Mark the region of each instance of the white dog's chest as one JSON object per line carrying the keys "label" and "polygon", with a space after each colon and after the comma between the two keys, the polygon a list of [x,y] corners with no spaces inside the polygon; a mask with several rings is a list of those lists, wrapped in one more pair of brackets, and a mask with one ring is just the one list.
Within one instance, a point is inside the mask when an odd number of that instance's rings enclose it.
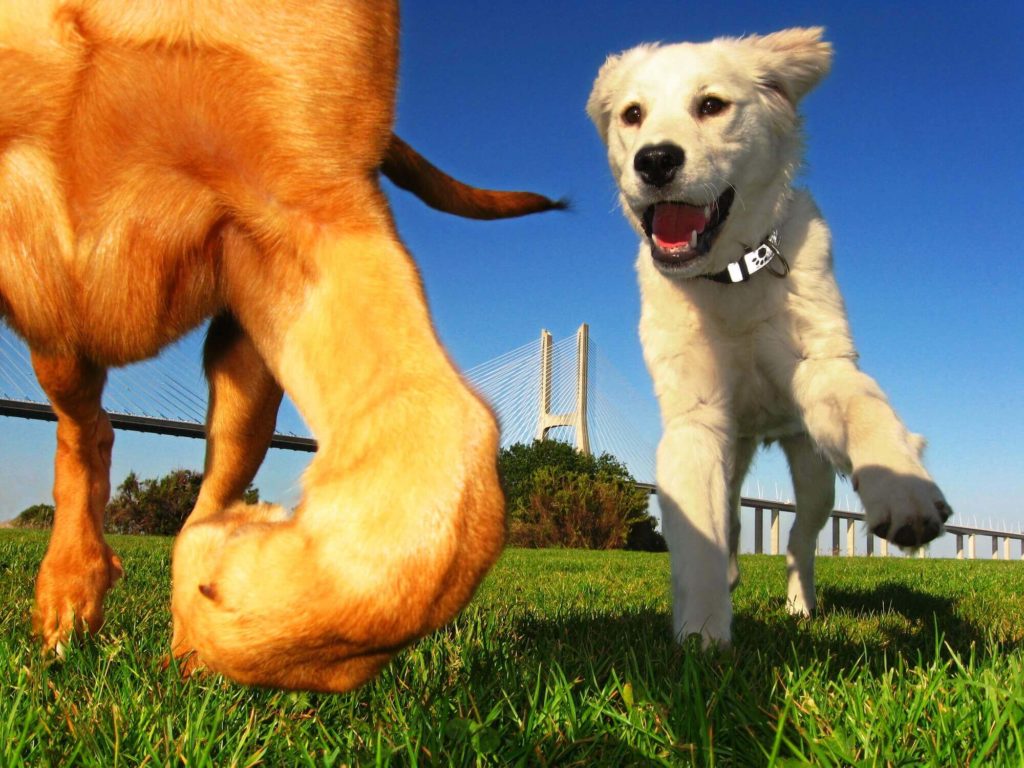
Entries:
{"label": "white dog's chest", "polygon": [[805,430],[784,372],[792,367],[796,345],[781,307],[783,302],[762,299],[753,304],[740,301],[735,307],[720,302],[713,307],[698,301],[687,301],[675,292],[669,301],[660,296],[664,283],[654,283],[645,291],[640,331],[645,353],[666,422],[695,413],[701,407],[711,404],[727,418],[731,428],[738,436],[756,439],[776,439]]}
{"label": "white dog's chest", "polygon": [[[804,428],[790,394],[773,379],[763,365],[759,349],[748,349],[744,355],[736,355],[729,363],[730,395],[730,408],[739,436],[760,439],[776,439],[801,432]],[[749,339],[751,345],[757,342]]]}

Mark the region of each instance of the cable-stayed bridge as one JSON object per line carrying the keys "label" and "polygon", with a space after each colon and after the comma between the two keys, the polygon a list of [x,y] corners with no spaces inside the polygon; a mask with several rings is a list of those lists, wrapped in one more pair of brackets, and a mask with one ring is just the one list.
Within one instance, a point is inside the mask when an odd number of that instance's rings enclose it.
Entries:
{"label": "cable-stayed bridge", "polygon": [[542,331],[540,338],[466,371],[465,376],[494,408],[501,426],[503,447],[517,443],[529,443],[536,439],[560,439],[588,453],[612,455],[625,465],[640,483],[653,484],[656,435],[645,434],[636,424],[634,415],[644,399],[624,378],[590,338],[587,326],[583,324],[574,336],[555,341],[547,331]]}
{"label": "cable-stayed bridge", "polygon": [[[643,400],[601,352],[583,324],[576,334],[556,341],[545,330],[537,339],[463,372],[474,388],[492,405],[501,425],[502,447],[542,439],[559,439],[594,454],[609,453],[623,463],[640,483],[653,484],[655,437],[641,433],[629,416]],[[157,358],[110,371],[103,404],[116,428],[180,436],[203,437],[208,394],[200,366],[199,339],[195,333],[164,350]],[[45,395],[36,381],[26,346],[11,330],[0,324],[0,415],[45,419],[55,418]],[[293,407],[287,401],[280,414],[273,447],[315,451],[315,442]]]}
{"label": "cable-stayed bridge", "polygon": [[[576,334],[556,341],[544,330],[539,338],[465,371],[464,376],[492,406],[502,427],[502,447],[538,439],[559,439],[594,454],[609,453],[625,465],[639,484],[653,490],[656,434],[644,433],[635,414],[650,410],[650,398],[639,394],[600,351],[583,324]],[[158,358],[110,371],[103,403],[115,428],[187,437],[203,437],[208,394],[199,362],[202,330],[165,349]],[[55,417],[33,373],[29,355],[24,343],[0,322],[0,415],[51,420]],[[876,539],[864,526],[864,512],[836,510],[819,539],[819,550],[833,554],[874,554]],[[746,551],[763,552],[766,537],[771,554],[779,553],[784,532],[780,514],[796,511],[792,502],[744,497],[742,501],[744,518],[752,518],[753,538]],[[956,558],[976,557],[976,537],[990,538],[992,558],[1012,559],[1011,541],[1024,559],[1024,532],[948,524],[945,529],[956,541]],[[314,451],[317,444],[287,398],[280,412],[272,447]],[[889,554],[887,542],[879,540],[881,555]],[[858,545],[857,526],[863,528],[863,543]],[[763,525],[765,513],[769,515],[769,526]],[[821,543],[831,535],[831,546]],[[845,550],[841,547],[845,525]]]}

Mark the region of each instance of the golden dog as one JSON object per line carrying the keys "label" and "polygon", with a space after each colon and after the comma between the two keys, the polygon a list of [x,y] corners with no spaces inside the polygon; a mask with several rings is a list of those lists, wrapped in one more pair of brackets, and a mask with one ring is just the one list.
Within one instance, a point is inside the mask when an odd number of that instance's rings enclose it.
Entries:
{"label": "golden dog", "polygon": [[[100,402],[107,367],[143,359],[213,315],[205,356],[210,388],[206,476],[199,500],[175,545],[173,569],[174,653],[248,683],[336,691],[350,689],[373,675],[397,649],[443,624],[466,603],[503,544],[503,502],[496,476],[497,429],[492,415],[455,372],[433,331],[416,270],[398,238],[378,181],[380,169],[440,209],[487,219],[559,206],[537,195],[478,191],[442,175],[391,133],[399,21],[395,2],[185,0],[3,0],[0,20],[0,313],[29,344],[36,373],[58,416],[54,531],[38,577],[33,625],[47,647],[56,648],[76,629],[96,631],[103,621],[102,600],[123,569],[102,535],[113,434]],[[247,506],[239,501],[268,448],[283,388],[291,395],[320,445],[303,481],[304,496],[293,514],[272,505]]]}

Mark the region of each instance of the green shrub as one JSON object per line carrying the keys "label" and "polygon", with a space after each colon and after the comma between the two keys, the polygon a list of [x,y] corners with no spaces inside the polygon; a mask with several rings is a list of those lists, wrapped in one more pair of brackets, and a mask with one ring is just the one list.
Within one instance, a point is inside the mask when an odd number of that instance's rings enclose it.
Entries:
{"label": "green shrub", "polygon": [[[192,470],[178,469],[160,478],[140,481],[134,472],[129,473],[108,505],[106,512],[106,527],[109,532],[123,534],[142,534],[173,535],[177,533],[195,505],[203,477],[201,473]],[[249,503],[256,503],[259,499],[257,490],[250,486],[243,495],[243,500]]]}
{"label": "green shrub", "polygon": [[54,506],[50,504],[37,504],[29,507],[22,511],[11,523],[15,527],[33,529],[44,529],[49,528],[53,525]]}
{"label": "green shrub", "polygon": [[648,493],[638,488],[625,466],[606,453],[596,457],[580,453],[571,445],[556,441],[536,441],[530,445],[517,444],[502,450],[499,457],[499,470],[503,489],[506,495],[509,526],[509,543],[514,546],[539,547],[565,547],[599,549],[626,548],[665,551],[664,539],[656,532],[654,520],[648,513]]}
{"label": "green shrub", "polygon": [[[195,505],[203,477],[201,473],[179,468],[160,478],[141,480],[131,471],[121,484],[107,506],[105,516],[105,528],[108,533],[132,534],[176,535]],[[43,529],[53,527],[54,505],[38,504],[25,509],[13,522],[14,527]],[[243,495],[243,500],[250,504],[259,502],[258,490],[250,485]]]}

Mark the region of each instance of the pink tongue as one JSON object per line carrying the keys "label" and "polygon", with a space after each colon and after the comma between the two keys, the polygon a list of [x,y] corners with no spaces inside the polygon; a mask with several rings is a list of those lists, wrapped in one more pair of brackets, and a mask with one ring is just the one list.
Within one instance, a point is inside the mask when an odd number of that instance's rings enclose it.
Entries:
{"label": "pink tongue", "polygon": [[703,208],[679,203],[658,203],[655,208],[652,224],[652,234],[660,244],[669,247],[690,243],[691,232],[695,231],[699,234],[703,232],[707,223],[703,212]]}

